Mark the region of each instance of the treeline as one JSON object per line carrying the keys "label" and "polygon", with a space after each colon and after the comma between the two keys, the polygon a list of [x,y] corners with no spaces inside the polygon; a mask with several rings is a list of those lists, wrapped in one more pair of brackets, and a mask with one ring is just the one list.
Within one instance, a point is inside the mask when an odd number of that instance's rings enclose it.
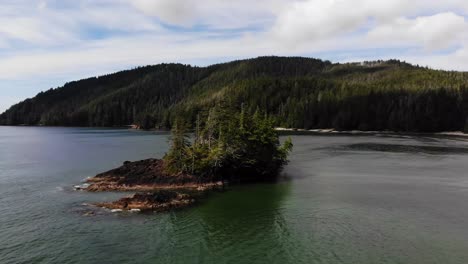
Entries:
{"label": "treeline", "polygon": [[[425,132],[466,130],[468,107],[468,90],[464,85],[456,88],[422,89],[384,88],[374,85],[343,85],[339,88],[332,82],[319,79],[294,80],[267,80],[248,82],[244,86],[240,85],[233,88],[227,88],[225,93],[230,95],[221,97],[232,98],[233,104],[245,103],[250,106],[248,112],[254,112],[256,107],[264,110],[271,116],[276,117],[276,126],[311,129],[316,128],[334,128],[340,130],[380,130],[403,131]],[[200,105],[198,100],[192,100],[193,105],[183,105],[187,111],[183,116],[194,116],[195,110],[204,109],[204,104]]]}
{"label": "treeline", "polygon": [[252,114],[247,113],[243,104],[239,109],[221,100],[204,115],[198,113],[192,139],[190,141],[191,124],[183,117],[177,118],[172,129],[172,134],[169,152],[163,158],[165,170],[174,175],[187,174],[196,176],[200,182],[231,181],[259,181],[275,179],[284,165],[288,162],[287,157],[293,146],[291,139],[287,139],[281,146],[278,133],[274,128],[274,121],[259,109]]}
{"label": "treeline", "polygon": [[234,106],[246,104],[245,112],[253,114],[258,108],[274,120],[276,126],[311,129],[316,128],[333,128],[341,130],[383,130],[421,132],[452,131],[459,130],[468,131],[468,73],[432,70],[396,60],[341,64],[307,58],[261,57],[256,59],[244,60],[204,67],[196,67],[178,64],[165,64],[144,67],[95,78],[69,83],[60,88],[41,93],[12,107],[0,116],[0,124],[8,125],[117,126],[136,124],[144,128],[171,128],[176,117],[183,117],[194,124],[199,113],[208,112],[220,99]]}

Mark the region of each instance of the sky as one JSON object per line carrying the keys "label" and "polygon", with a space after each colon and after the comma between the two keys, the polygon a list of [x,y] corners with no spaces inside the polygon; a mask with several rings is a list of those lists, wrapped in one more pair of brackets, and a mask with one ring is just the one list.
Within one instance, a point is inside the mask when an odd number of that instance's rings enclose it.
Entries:
{"label": "sky", "polygon": [[468,71],[468,0],[234,0],[20,0],[0,0],[0,113],[14,104],[45,90],[58,87],[69,81],[100,75],[139,66],[169,62],[176,62],[201,66],[238,59],[269,55],[314,57],[339,62],[385,59],[394,58],[437,69]]}

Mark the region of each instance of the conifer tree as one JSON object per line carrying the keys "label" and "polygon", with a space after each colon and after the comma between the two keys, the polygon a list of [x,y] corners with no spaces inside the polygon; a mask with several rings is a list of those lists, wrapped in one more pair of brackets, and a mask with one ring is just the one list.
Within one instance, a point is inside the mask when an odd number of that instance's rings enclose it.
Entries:
{"label": "conifer tree", "polygon": [[257,109],[253,115],[249,115],[241,104],[240,112],[222,102],[221,102],[209,111],[205,122],[201,122],[198,114],[197,117],[193,145],[188,142],[179,122],[176,123],[172,138],[171,149],[164,159],[169,169],[174,172],[190,173],[199,177],[200,182],[218,180],[235,180],[246,181],[274,179],[287,162],[287,155],[292,149],[292,143],[289,138],[284,144],[280,145],[278,134],[274,129],[274,121],[264,112]]}

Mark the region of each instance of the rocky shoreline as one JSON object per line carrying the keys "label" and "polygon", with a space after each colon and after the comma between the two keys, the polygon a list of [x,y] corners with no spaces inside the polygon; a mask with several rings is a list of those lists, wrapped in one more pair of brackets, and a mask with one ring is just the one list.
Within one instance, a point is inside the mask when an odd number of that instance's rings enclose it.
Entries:
{"label": "rocky shoreline", "polygon": [[122,198],[113,202],[96,203],[92,205],[109,209],[115,212],[124,211],[139,212],[148,211],[159,212],[191,206],[199,195],[207,191],[222,188],[222,182],[200,182],[195,176],[187,174],[168,174],[164,169],[164,164],[163,160],[157,159],[147,159],[133,162],[128,161],[124,162],[122,166],[99,174],[86,180],[84,184],[75,186],[75,190],[80,190],[92,192],[110,192],[114,191],[123,192],[137,192],[134,195]]}
{"label": "rocky shoreline", "polygon": [[92,205],[112,210],[114,212],[128,211],[133,212],[162,212],[175,209],[184,208],[193,204],[195,201],[194,197],[189,194],[166,190],[162,191],[145,193],[137,193],[131,196],[125,197],[113,202],[96,203]]}
{"label": "rocky shoreline", "polygon": [[157,183],[135,184],[120,184],[119,182],[112,179],[105,178],[103,179],[94,179],[92,178],[87,180],[86,184],[74,187],[78,190],[83,190],[91,192],[155,192],[161,190],[192,190],[203,191],[217,188],[223,185],[221,182],[201,183],[194,183],[172,184]]}
{"label": "rocky shoreline", "polygon": [[201,191],[217,187],[223,184],[219,182],[206,182],[199,181],[197,177],[187,174],[170,174],[165,171],[163,160],[157,159],[148,159],[132,162],[126,161],[119,167],[99,174],[86,180],[86,182],[81,189],[92,192],[117,191],[148,192],[162,190],[173,190],[180,189],[201,190]]}
{"label": "rocky shoreline", "polygon": [[365,131],[363,130],[336,130],[332,128],[326,129],[310,129],[290,128],[276,127],[275,130],[283,134],[297,134],[320,135],[355,135],[359,136],[366,135],[398,135],[431,136],[462,137],[468,137],[468,133],[460,131],[431,132],[402,132],[386,130]]}

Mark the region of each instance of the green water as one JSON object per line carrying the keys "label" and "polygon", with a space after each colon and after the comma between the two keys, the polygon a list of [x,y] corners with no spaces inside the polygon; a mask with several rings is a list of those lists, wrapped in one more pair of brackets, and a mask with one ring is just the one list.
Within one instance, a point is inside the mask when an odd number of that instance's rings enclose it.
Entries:
{"label": "green water", "polygon": [[292,136],[295,148],[285,172],[290,180],[279,183],[233,187],[229,192],[213,194],[196,207],[185,210],[160,214],[117,214],[99,210],[95,216],[82,215],[91,208],[84,203],[112,200],[123,195],[116,193],[97,194],[73,191],[71,187],[87,177],[119,165],[126,160],[136,160],[154,156],[161,157],[167,149],[167,133],[103,129],[0,127],[0,263],[360,263],[468,263],[468,143],[460,138],[438,138],[422,136]]}

